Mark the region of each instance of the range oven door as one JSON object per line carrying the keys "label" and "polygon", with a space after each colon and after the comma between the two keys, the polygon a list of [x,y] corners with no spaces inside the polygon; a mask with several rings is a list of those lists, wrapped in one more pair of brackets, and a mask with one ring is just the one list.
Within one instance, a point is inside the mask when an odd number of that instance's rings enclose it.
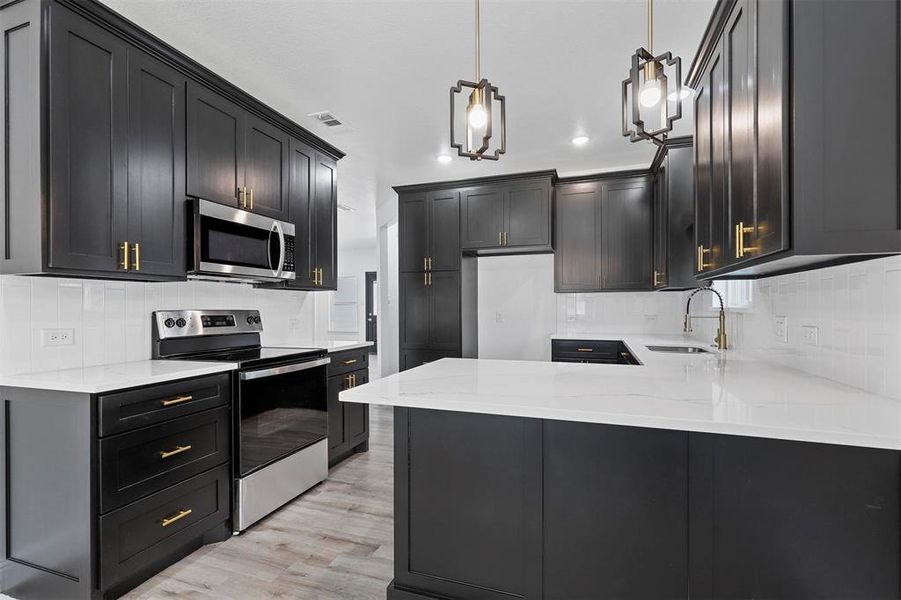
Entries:
{"label": "range oven door", "polygon": [[294,225],[252,213],[200,199],[194,199],[192,203],[193,247],[193,263],[189,274],[194,277],[241,279],[253,281],[277,281],[294,279]]}
{"label": "range oven door", "polygon": [[239,371],[237,428],[234,460],[237,479],[243,478],[327,438],[327,365],[330,361],[328,357],[278,366]]}

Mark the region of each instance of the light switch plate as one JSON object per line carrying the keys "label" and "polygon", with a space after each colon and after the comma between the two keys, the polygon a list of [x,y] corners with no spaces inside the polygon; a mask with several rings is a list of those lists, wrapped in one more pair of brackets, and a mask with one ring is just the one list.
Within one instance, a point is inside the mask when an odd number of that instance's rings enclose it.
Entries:
{"label": "light switch plate", "polygon": [[818,346],[818,326],[801,326],[801,340],[803,344],[813,346]]}
{"label": "light switch plate", "polygon": [[777,339],[783,342],[788,342],[787,317],[783,316],[776,316],[774,326],[774,332]]}
{"label": "light switch plate", "polygon": [[495,322],[498,323],[502,323],[504,322],[502,313],[498,311],[498,312],[495,313]]}
{"label": "light switch plate", "polygon": [[61,329],[41,329],[41,340],[42,346],[47,347],[74,345],[74,329],[70,328],[65,328]]}

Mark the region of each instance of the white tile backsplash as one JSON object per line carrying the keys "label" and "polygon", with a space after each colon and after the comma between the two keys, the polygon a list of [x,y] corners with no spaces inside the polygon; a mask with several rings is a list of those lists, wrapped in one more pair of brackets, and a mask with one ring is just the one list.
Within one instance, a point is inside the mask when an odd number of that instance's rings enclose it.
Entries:
{"label": "white tile backsplash", "polygon": [[[901,257],[889,257],[799,273],[762,279],[752,282],[752,305],[748,310],[728,311],[728,331],[732,348],[751,353],[767,360],[869,391],[901,399]],[[694,336],[700,340],[711,341],[715,335],[716,321],[695,322]],[[780,340],[775,334],[775,319],[778,315],[787,319],[787,341]],[[803,341],[802,330],[806,327],[817,328],[817,344]]]}
{"label": "white tile backsplash", "polygon": [[[200,308],[240,308],[261,310],[264,324],[263,343],[271,345],[308,345],[312,343],[316,314],[311,292],[257,289],[245,284],[194,281],[170,283],[121,282],[4,275],[0,277],[0,375],[105,364],[150,358],[151,314],[154,310]],[[74,330],[74,342],[71,346],[46,347],[42,345],[41,329],[68,328]]]}
{"label": "white tile backsplash", "polygon": [[557,334],[608,332],[617,333],[667,334],[681,332],[682,314],[684,303],[684,295],[680,293],[664,292],[637,292],[633,293],[593,293],[557,294]]}

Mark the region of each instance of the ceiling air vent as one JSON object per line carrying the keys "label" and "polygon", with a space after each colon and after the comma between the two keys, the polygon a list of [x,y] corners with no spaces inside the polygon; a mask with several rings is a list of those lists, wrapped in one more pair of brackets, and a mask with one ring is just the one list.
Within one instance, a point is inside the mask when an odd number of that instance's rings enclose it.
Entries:
{"label": "ceiling air vent", "polygon": [[336,127],[344,124],[333,115],[333,114],[328,111],[321,111],[319,112],[311,113],[306,116],[312,118],[326,126],[331,127]]}

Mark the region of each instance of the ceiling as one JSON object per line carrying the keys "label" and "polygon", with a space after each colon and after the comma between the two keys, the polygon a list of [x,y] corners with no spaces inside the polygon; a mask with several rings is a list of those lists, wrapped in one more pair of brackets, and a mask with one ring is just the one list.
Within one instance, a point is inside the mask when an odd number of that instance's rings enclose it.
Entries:
{"label": "ceiling", "polygon": [[[626,76],[632,52],[646,43],[646,3],[642,0],[482,0],[482,72],[507,98],[508,152],[497,162],[457,159],[440,165],[434,157],[449,152],[448,90],[459,79],[474,79],[474,3],[468,0],[105,0],[107,5],[348,153],[339,166],[339,202],[354,210],[339,212],[339,248],[374,247],[376,205],[391,197],[390,186],[413,183],[554,168],[564,175],[649,165],[655,148],[647,142],[633,144],[621,137],[620,82]],[[657,0],[655,4],[655,49],[682,56],[684,75],[698,46],[715,0]],[[305,115],[325,109],[346,124],[330,130]],[[690,108],[675,130],[676,134],[691,132]],[[589,135],[590,143],[578,148],[569,142],[576,135]]]}

